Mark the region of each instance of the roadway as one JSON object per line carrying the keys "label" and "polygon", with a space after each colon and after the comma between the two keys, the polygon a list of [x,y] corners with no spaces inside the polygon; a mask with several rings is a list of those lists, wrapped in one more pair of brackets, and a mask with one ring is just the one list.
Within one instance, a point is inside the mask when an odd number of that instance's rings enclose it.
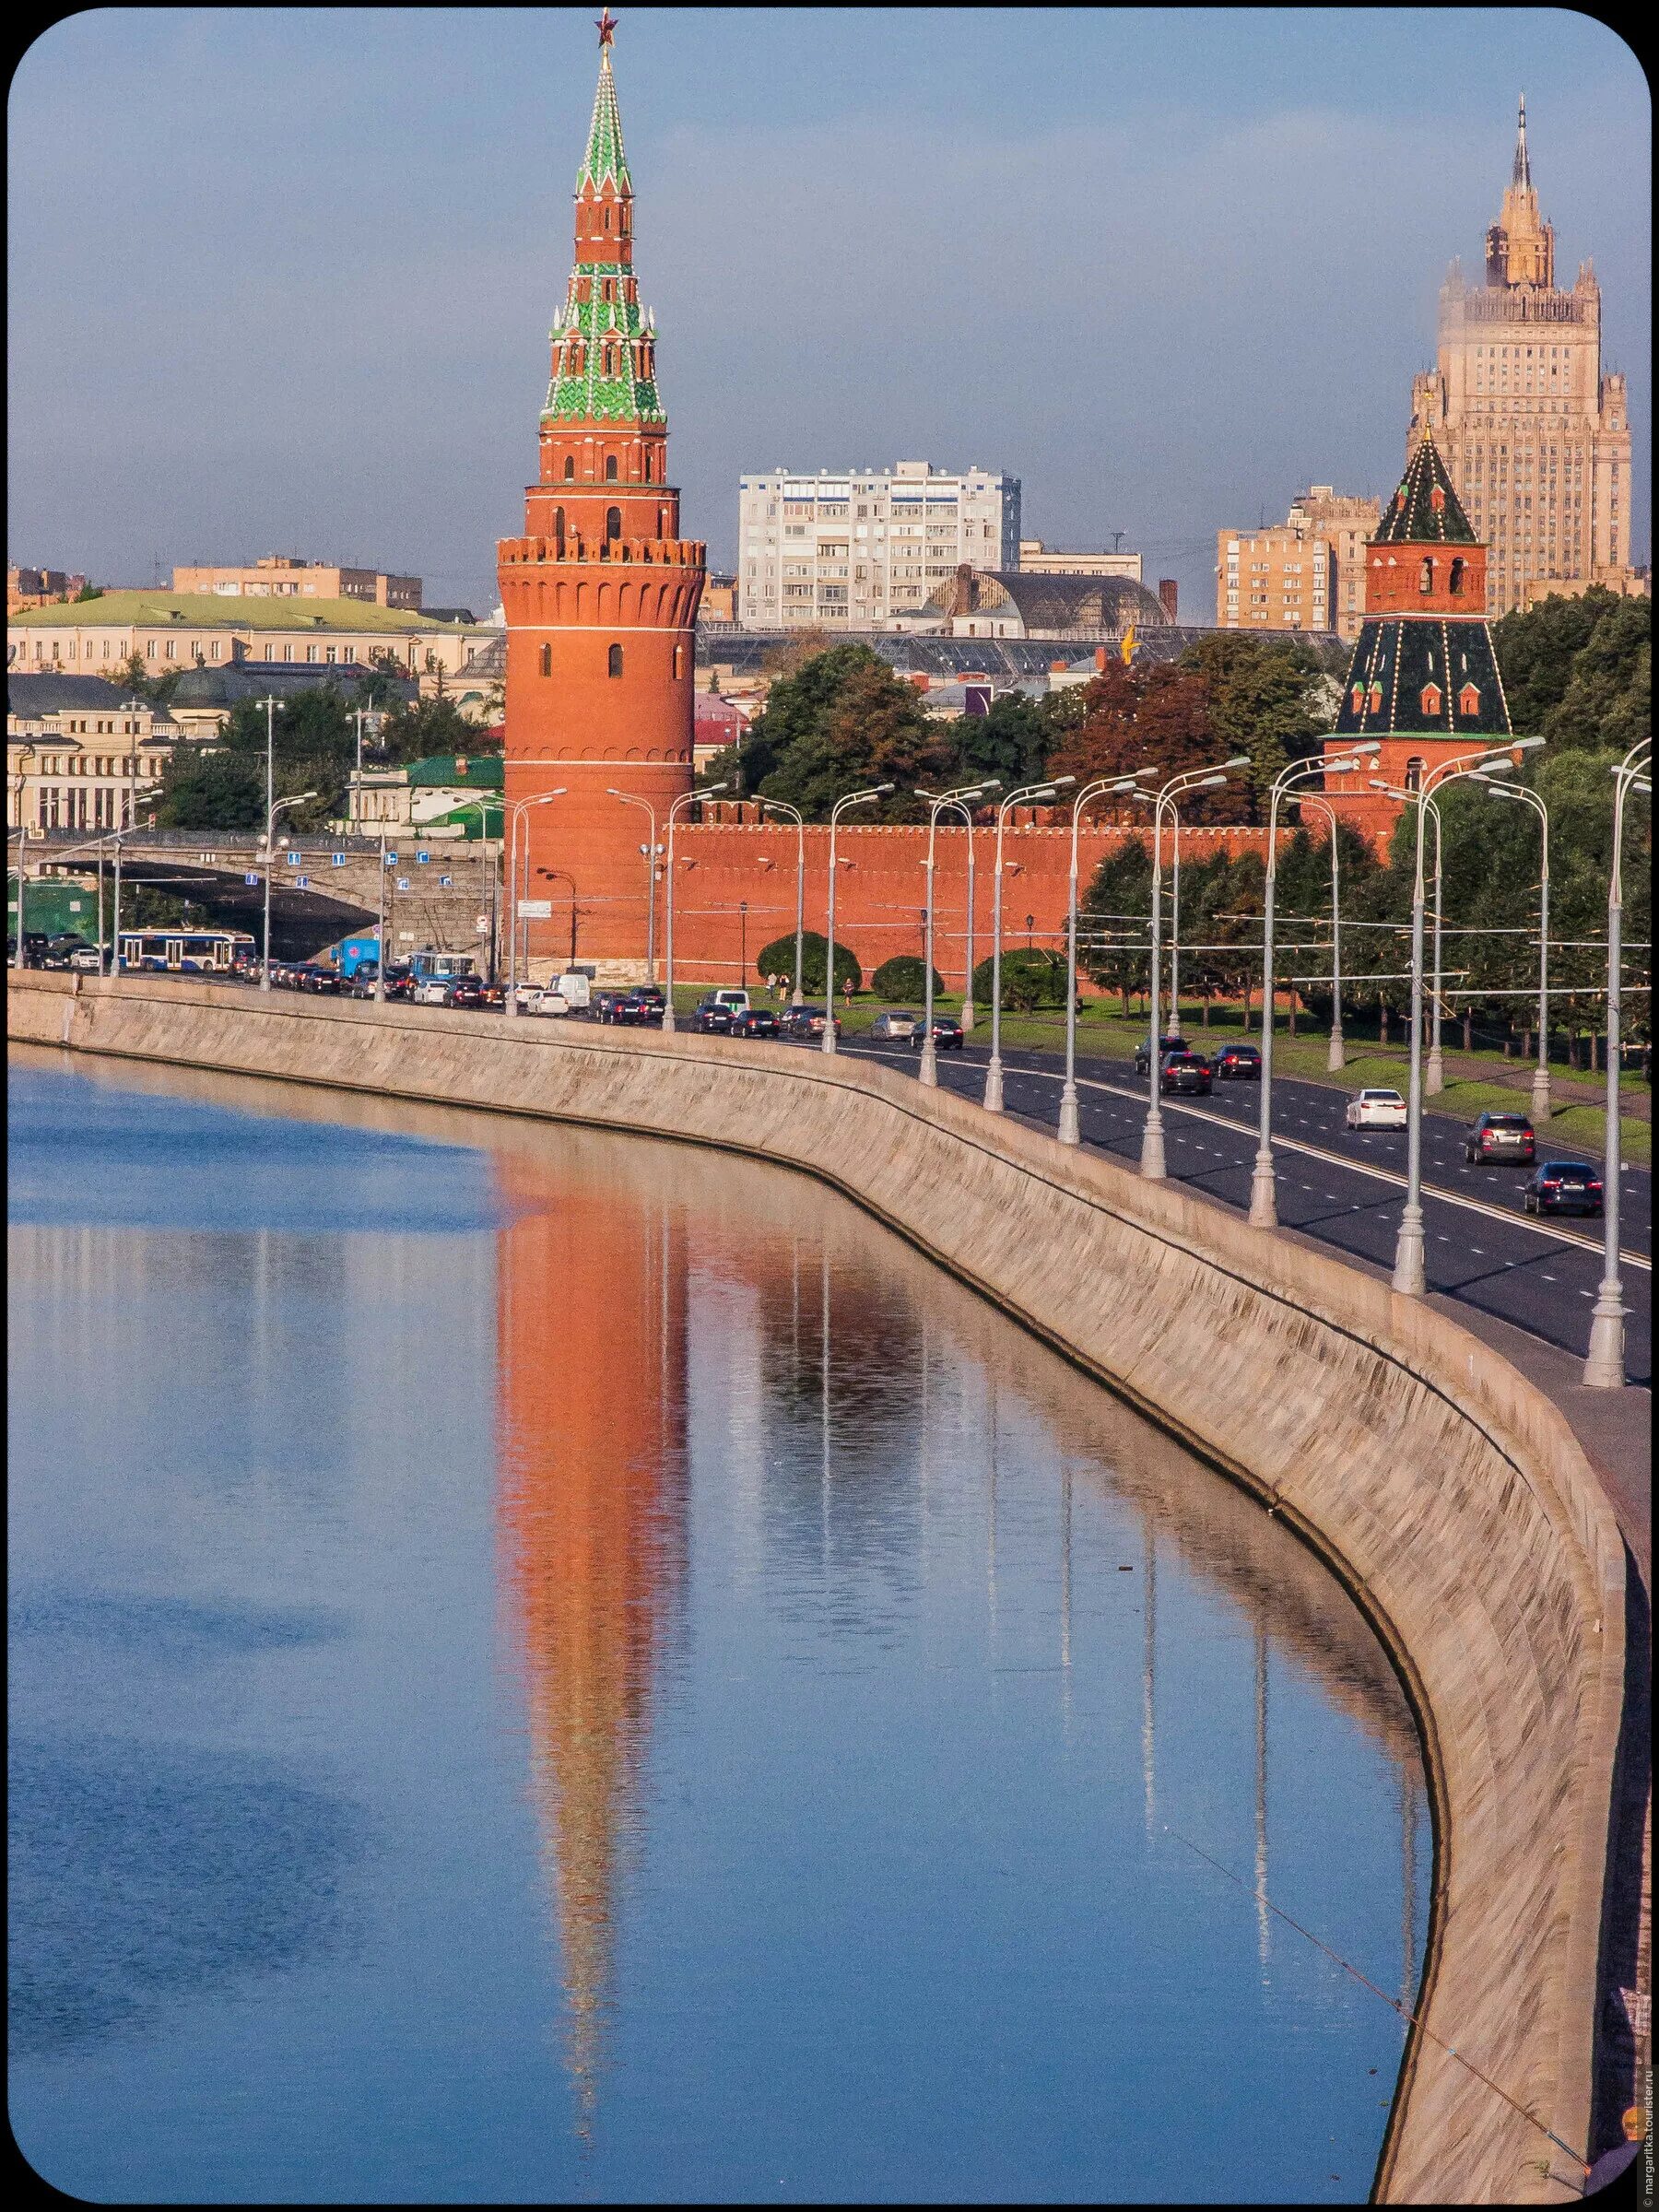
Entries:
{"label": "roadway", "polygon": [[[1534,1220],[1521,1213],[1521,1187],[1530,1171],[1515,1166],[1469,1166],[1464,1159],[1465,1122],[1426,1112],[1422,1131],[1428,1286],[1582,1358],[1602,1272],[1600,1218]],[[1274,1077],[1275,1155],[1280,1222],[1359,1259],[1391,1269],[1405,1188],[1406,1132],[1347,1132],[1344,1123],[1346,1094],[1335,1088]],[[1252,1082],[1220,1085],[1209,1099],[1163,1101],[1168,1176],[1247,1212],[1256,1140],[1259,1087]],[[1082,1141],[1132,1164],[1138,1162],[1148,1087],[1126,1061],[1077,1061]],[[1651,1173],[1626,1168],[1621,1208],[1627,1370],[1631,1380],[1651,1386]],[[1057,1121],[1063,1066],[1050,1054],[1004,1049],[1005,1102],[1009,1115],[1052,1134]],[[937,1054],[941,1085],[970,1097],[982,1096],[987,1049],[975,1046]],[[920,1056],[909,1047],[845,1042],[841,1052],[916,1073]],[[1581,1148],[1542,1138],[1539,1157],[1591,1158]]]}

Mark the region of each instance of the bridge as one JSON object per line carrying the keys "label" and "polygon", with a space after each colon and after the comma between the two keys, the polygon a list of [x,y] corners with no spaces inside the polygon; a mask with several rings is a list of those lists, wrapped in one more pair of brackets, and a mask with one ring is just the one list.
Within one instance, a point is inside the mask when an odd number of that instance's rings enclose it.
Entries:
{"label": "bridge", "polygon": [[[400,830],[386,838],[384,877],[387,942],[394,952],[429,946],[446,950],[472,949],[487,940],[494,910],[498,845],[408,834]],[[278,839],[271,871],[271,947],[274,957],[305,959],[347,935],[372,928],[379,918],[382,871],[381,840],[359,835],[297,834]],[[140,885],[188,900],[217,924],[262,934],[265,893],[264,841],[257,831],[133,830],[122,837],[123,888]],[[96,877],[101,862],[108,897],[113,882],[113,847],[88,850],[84,830],[29,830],[24,865],[30,880],[59,873]]]}

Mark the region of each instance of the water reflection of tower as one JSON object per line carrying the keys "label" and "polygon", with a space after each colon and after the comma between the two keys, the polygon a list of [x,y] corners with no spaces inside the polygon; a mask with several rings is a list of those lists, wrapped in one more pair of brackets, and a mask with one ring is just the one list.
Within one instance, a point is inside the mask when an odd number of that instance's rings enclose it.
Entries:
{"label": "water reflection of tower", "polygon": [[603,1179],[561,1159],[556,1182],[523,1159],[498,1159],[503,1212],[498,1277],[500,1505],[505,1590],[518,1620],[531,1739],[532,1784],[554,1899],[568,2017],[569,2061],[585,2133],[597,2099],[620,1875],[641,1817],[636,1793],[650,1725],[653,1685],[684,1577],[686,1514],[686,1258],[681,1220],[642,1181],[633,1189],[609,1151]]}

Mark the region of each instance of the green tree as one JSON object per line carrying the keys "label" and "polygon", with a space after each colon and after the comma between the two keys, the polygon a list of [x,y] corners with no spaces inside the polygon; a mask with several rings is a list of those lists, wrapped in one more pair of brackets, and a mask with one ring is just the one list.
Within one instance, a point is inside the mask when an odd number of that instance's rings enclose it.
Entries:
{"label": "green tree", "polygon": [[[1065,995],[1066,964],[1063,957],[1048,948],[1005,947],[1002,959],[1002,1003],[1005,1008],[1021,1011],[1064,1006]],[[994,961],[988,958],[975,966],[972,989],[977,1001],[989,1005],[993,992]]]}
{"label": "green tree", "polygon": [[1651,601],[1618,598],[1599,617],[1586,642],[1573,659],[1568,683],[1559,704],[1547,714],[1541,730],[1555,747],[1606,749],[1620,755],[1651,733]]}
{"label": "green tree", "polygon": [[1314,699],[1324,697],[1324,676],[1315,654],[1288,641],[1241,631],[1221,631],[1197,641],[1182,653],[1177,665],[1200,677],[1207,697],[1209,728],[1216,742],[1216,759],[1244,752],[1251,759],[1250,780],[1255,794],[1255,818],[1265,819],[1267,794],[1273,781],[1288,762],[1317,751],[1320,725],[1312,710]]}
{"label": "green tree", "polygon": [[[802,986],[806,996],[822,996],[825,985],[828,940],[822,933],[805,931],[802,941]],[[793,988],[795,941],[793,932],[764,946],[755,959],[756,971],[762,981],[781,973]],[[841,990],[850,979],[855,991],[863,988],[862,966],[845,945],[838,942],[835,950],[836,989]]]}
{"label": "green tree", "polygon": [[465,755],[479,758],[488,751],[483,730],[466,721],[448,699],[439,697],[420,699],[394,707],[382,717],[376,747],[382,758],[398,765],[434,756]]}
{"label": "green tree", "polygon": [[160,797],[152,818],[159,827],[194,830],[265,830],[265,796],[263,769],[249,754],[224,751],[188,751],[181,746],[168,765],[160,782]]}
{"label": "green tree", "polygon": [[1039,780],[1044,772],[1053,733],[1037,702],[1016,691],[994,698],[986,715],[963,715],[946,724],[954,754],[949,778],[953,783],[966,783],[977,778],[999,777],[1004,793]]}
{"label": "green tree", "polygon": [[1520,735],[1540,734],[1566,695],[1576,657],[1588,643],[1602,617],[1622,604],[1616,595],[1599,587],[1575,597],[1552,596],[1524,611],[1507,614],[1492,626],[1493,641],[1513,729]]}
{"label": "green tree", "polygon": [[794,804],[808,820],[827,820],[833,800],[853,789],[890,782],[893,795],[866,811],[866,818],[892,821],[915,820],[924,809],[912,789],[948,777],[953,753],[945,725],[928,722],[914,689],[899,680],[883,661],[862,646],[847,645],[818,656],[776,686],[743,751],[752,774],[762,765],[760,747],[764,745],[774,762],[759,784],[762,794]]}
{"label": "green tree", "polygon": [[[921,999],[925,993],[927,970],[924,960],[916,955],[900,954],[891,957],[879,965],[871,980],[871,986],[877,997],[889,1003]],[[935,994],[941,994],[946,986],[936,969],[932,975]]]}
{"label": "green tree", "polygon": [[1150,849],[1138,838],[1133,838],[1102,859],[1079,905],[1077,952],[1079,965],[1098,985],[1119,993],[1123,1015],[1129,1016],[1131,992],[1144,992],[1149,985],[1149,924],[1152,868]]}
{"label": "green tree", "polygon": [[103,594],[101,588],[88,582],[76,594],[76,604],[80,604],[100,599]]}

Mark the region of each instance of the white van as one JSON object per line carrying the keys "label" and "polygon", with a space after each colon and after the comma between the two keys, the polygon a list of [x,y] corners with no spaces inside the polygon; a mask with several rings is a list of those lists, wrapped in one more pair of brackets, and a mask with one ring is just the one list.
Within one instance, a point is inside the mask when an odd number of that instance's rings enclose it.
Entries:
{"label": "white van", "polygon": [[555,979],[551,986],[565,1002],[568,1009],[587,1011],[591,1002],[591,981],[587,974],[580,971],[568,971]]}
{"label": "white van", "polygon": [[750,1006],[749,994],[746,989],[718,989],[712,994],[715,1002],[729,1007],[734,1016],[740,1012],[747,1012]]}

